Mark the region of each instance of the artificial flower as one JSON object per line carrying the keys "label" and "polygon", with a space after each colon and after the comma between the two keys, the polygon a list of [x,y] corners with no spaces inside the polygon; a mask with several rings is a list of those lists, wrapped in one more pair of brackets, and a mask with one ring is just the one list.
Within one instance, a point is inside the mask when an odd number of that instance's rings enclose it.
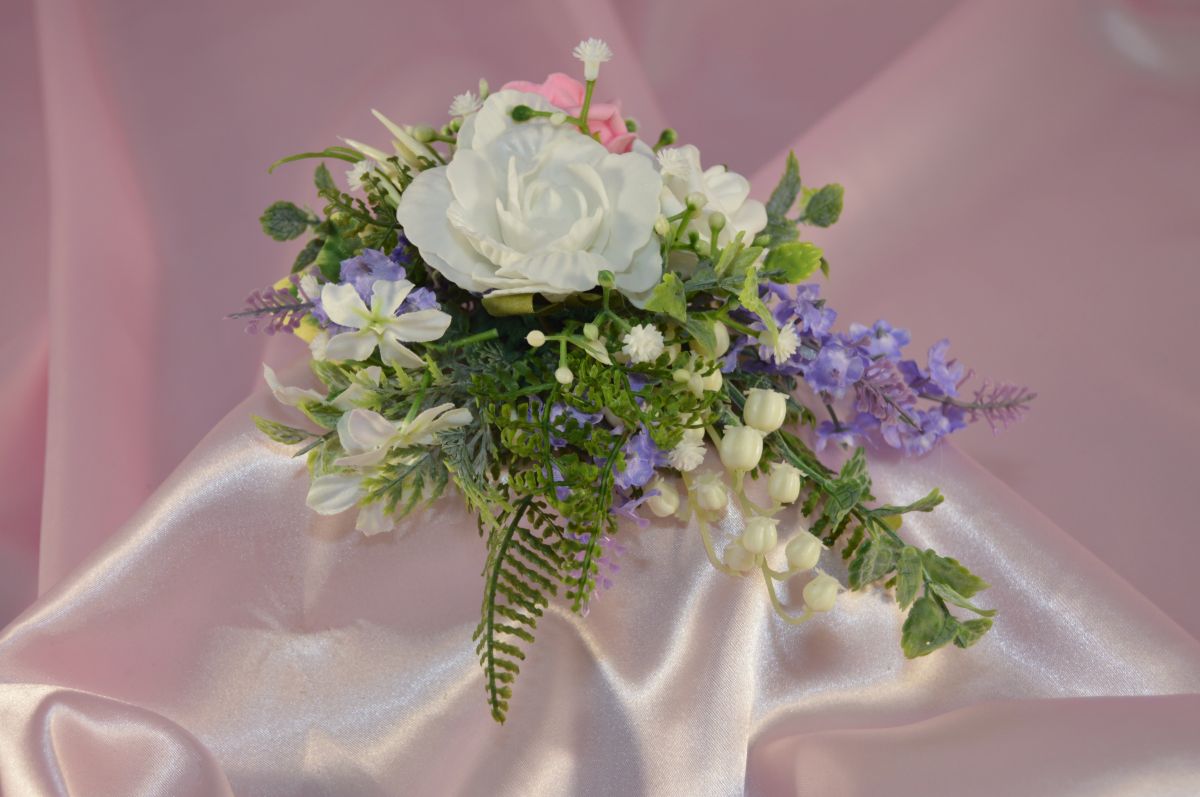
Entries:
{"label": "artificial flower", "polygon": [[[584,84],[564,73],[553,73],[541,84],[524,81],[511,81],[502,88],[539,95],[567,114],[577,118],[581,112],[586,90]],[[621,114],[620,102],[594,102],[589,106],[588,119],[588,128],[609,151],[618,154],[630,152],[637,138],[629,129]]]}
{"label": "artificial flower", "polygon": [[622,352],[629,357],[630,362],[636,364],[654,361],[661,355],[664,349],[664,337],[657,327],[651,324],[639,324],[631,327],[622,338]]}
{"label": "artificial flower", "polygon": [[695,146],[687,145],[681,147],[663,150],[658,157],[663,180],[662,212],[669,217],[684,212],[689,196],[697,195],[704,198],[703,206],[692,217],[688,230],[697,233],[701,240],[709,241],[711,237],[710,219],[714,213],[724,214],[725,223],[714,242],[719,246],[725,246],[741,232],[748,244],[767,225],[766,207],[760,202],[749,198],[750,184],[746,178],[719,165],[702,170],[699,151]]}
{"label": "artificial flower", "polygon": [[602,270],[614,274],[616,289],[635,299],[645,295],[659,282],[663,263],[652,227],[659,212],[660,179],[645,157],[613,154],[576,130],[539,120],[517,123],[511,117],[512,108],[522,104],[545,111],[553,107],[541,96],[506,89],[490,96],[480,111],[465,120],[458,136],[458,147],[450,164],[421,172],[403,194],[397,210],[397,219],[426,261],[448,279],[468,291],[497,294],[540,293],[554,300],[596,287]]}
{"label": "artificial flower", "polygon": [[324,284],[321,293],[321,302],[331,322],[351,330],[333,335],[324,346],[325,357],[332,360],[365,360],[378,348],[385,362],[400,368],[415,368],[423,366],[423,360],[403,343],[410,342],[427,342],[439,339],[450,325],[451,317],[440,310],[428,309],[396,314],[414,285],[406,280],[378,280],[373,283],[370,308],[364,301],[353,284]]}

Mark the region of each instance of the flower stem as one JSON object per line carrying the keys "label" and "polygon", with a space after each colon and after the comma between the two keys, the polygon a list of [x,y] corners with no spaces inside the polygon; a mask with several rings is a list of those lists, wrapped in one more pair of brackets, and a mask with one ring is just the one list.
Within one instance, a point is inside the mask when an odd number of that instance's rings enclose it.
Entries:
{"label": "flower stem", "polygon": [[590,126],[588,120],[589,112],[596,80],[590,80],[586,82],[584,99],[579,114],[580,126],[585,135],[591,136]]}
{"label": "flower stem", "polygon": [[794,625],[799,625],[810,619],[813,615],[812,610],[806,607],[802,615],[790,615],[776,594],[772,576],[772,572],[764,559],[762,569],[765,584],[771,600],[772,606],[778,616],[787,623]]}

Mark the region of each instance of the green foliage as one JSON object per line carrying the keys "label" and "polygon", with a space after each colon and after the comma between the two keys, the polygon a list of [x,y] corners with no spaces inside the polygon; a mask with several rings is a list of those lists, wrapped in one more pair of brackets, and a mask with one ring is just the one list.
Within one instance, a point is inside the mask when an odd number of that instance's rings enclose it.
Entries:
{"label": "green foliage", "polygon": [[822,519],[822,527],[836,528],[848,514],[854,510],[869,494],[871,484],[866,466],[865,449],[860,446],[844,464],[837,478],[828,486]]}
{"label": "green foliage", "polygon": [[897,566],[896,602],[902,610],[908,609],[915,599],[919,589],[923,583],[923,573],[921,553],[918,549],[912,546],[904,546],[900,553]]}
{"label": "green foliage", "polygon": [[798,236],[795,222],[787,216],[794,205],[801,190],[801,181],[799,171],[799,165],[794,152],[789,152],[786,162],[784,174],[771,194],[766,206],[768,221],[765,231],[773,245],[795,240]]}
{"label": "green foliage", "polygon": [[802,282],[812,276],[820,267],[822,260],[822,251],[813,244],[805,242],[788,242],[772,248],[767,256],[764,265],[766,269],[779,275],[777,281],[791,284]]}
{"label": "green foliage", "polygon": [[906,657],[913,658],[927,655],[953,640],[957,632],[957,624],[941,604],[929,597],[923,597],[916,600],[909,612],[902,629],[901,646]]}
{"label": "green foliage", "polygon": [[823,228],[831,226],[838,220],[843,209],[844,189],[840,184],[827,184],[808,197],[803,216],[805,222],[814,226]]}
{"label": "green foliage", "polygon": [[296,238],[303,234],[310,224],[311,218],[307,213],[293,203],[285,201],[277,201],[266,209],[259,220],[264,232],[277,241],[284,241]]}
{"label": "green foliage", "polygon": [[527,658],[520,643],[533,643],[536,626],[561,582],[567,563],[555,545],[560,535],[552,517],[533,495],[525,495],[512,510],[502,512],[497,518],[497,529],[489,535],[487,560],[484,571],[485,585],[480,621],[472,635],[485,677],[485,687],[493,718],[501,724],[505,721],[512,693],[512,684],[519,672],[519,662]]}
{"label": "green foliage", "polygon": [[324,246],[324,240],[319,238],[314,238],[309,240],[305,246],[298,254],[293,263],[291,271],[295,273],[303,270],[313,263]]}
{"label": "green foliage", "polygon": [[258,429],[273,441],[288,445],[296,444],[313,437],[312,433],[276,422],[259,416],[253,416],[253,421]]}
{"label": "green foliage", "polygon": [[924,551],[923,557],[924,567],[931,581],[945,585],[967,599],[990,586],[985,581],[972,573],[955,559],[941,556],[931,549]]}
{"label": "green foliage", "polygon": [[881,536],[865,541],[858,549],[849,566],[850,587],[856,590],[890,575],[895,570],[899,560],[900,546],[888,537]]}
{"label": "green foliage", "polygon": [[647,310],[667,315],[680,322],[686,321],[687,317],[686,299],[684,285],[674,273],[665,273],[659,285],[655,288],[645,306]]}

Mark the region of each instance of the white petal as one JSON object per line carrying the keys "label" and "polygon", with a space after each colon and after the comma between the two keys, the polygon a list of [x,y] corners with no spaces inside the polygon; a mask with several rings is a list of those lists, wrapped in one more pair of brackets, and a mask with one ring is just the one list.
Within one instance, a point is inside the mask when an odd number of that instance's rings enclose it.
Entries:
{"label": "white petal", "polygon": [[394,315],[414,286],[412,282],[405,280],[390,281],[378,280],[373,284],[371,303],[371,311],[374,316],[387,318]]}
{"label": "white petal", "polygon": [[365,326],[368,313],[368,308],[352,284],[342,284],[326,283],[322,288],[321,297],[322,305],[330,320],[339,325],[356,329],[360,329]]}
{"label": "white petal", "polygon": [[359,476],[351,474],[327,474],[312,481],[307,496],[306,503],[312,509],[321,515],[334,515],[353,507],[364,494]]}
{"label": "white petal", "polygon": [[553,292],[572,292],[585,291],[596,286],[600,270],[612,268],[612,264],[600,255],[585,251],[553,251],[526,257],[513,266],[512,270],[521,272],[531,281],[540,287],[534,289],[540,291],[544,289]]}
{"label": "white petal", "polygon": [[652,290],[661,280],[663,270],[661,252],[657,238],[653,238],[634,254],[628,270],[614,274],[616,286],[623,294],[632,297],[646,291]]}
{"label": "white petal", "polygon": [[343,448],[349,453],[354,454],[387,446],[397,434],[397,427],[393,422],[376,412],[361,408],[356,408],[342,415],[337,425],[338,436]]}
{"label": "white petal", "polygon": [[474,250],[463,236],[451,227],[446,214],[454,200],[444,166],[421,172],[403,193],[396,213],[397,219],[407,237],[418,249],[426,261],[456,285],[470,291],[480,291],[476,277],[492,274],[495,266]]}
{"label": "white petal", "polygon": [[306,401],[324,401],[324,396],[315,390],[284,386],[280,384],[275,371],[264,362],[263,367],[264,378],[277,400],[286,405],[295,407]]}
{"label": "white petal", "polygon": [[394,516],[384,513],[385,505],[383,501],[374,501],[361,507],[358,513],[355,526],[357,530],[369,536],[392,531],[395,525],[395,520]]}
{"label": "white petal", "polygon": [[381,355],[386,363],[396,368],[413,369],[422,367],[425,363],[418,355],[398,340],[393,333],[387,332],[379,340]]}
{"label": "white petal", "polygon": [[500,135],[517,125],[528,126],[549,126],[548,122],[531,122],[517,123],[511,117],[512,109],[519,105],[526,105],[536,110],[551,111],[557,110],[543,96],[509,89],[491,94],[477,113],[465,120],[459,132],[458,139],[459,148],[480,151]]}
{"label": "white petal", "polygon": [[423,342],[436,340],[442,337],[452,320],[450,315],[440,310],[432,309],[428,309],[405,313],[389,321],[386,330],[398,340],[412,342]]}
{"label": "white petal", "polygon": [[378,336],[368,330],[342,333],[335,335],[329,339],[325,347],[325,358],[336,361],[350,360],[361,361],[369,357],[375,349],[378,342]]}
{"label": "white petal", "polygon": [[601,253],[614,265],[614,271],[624,270],[636,251],[650,240],[660,209],[661,178],[650,163],[638,156],[608,154],[597,169],[606,186],[611,207],[610,216],[612,227],[607,243]]}

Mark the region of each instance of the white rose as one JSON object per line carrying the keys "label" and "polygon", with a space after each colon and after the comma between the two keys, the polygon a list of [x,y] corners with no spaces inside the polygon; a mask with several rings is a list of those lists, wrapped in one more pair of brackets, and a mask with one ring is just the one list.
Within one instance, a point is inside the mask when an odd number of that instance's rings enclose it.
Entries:
{"label": "white rose", "polygon": [[396,217],[425,260],[452,282],[469,291],[499,294],[540,293],[554,300],[595,287],[602,269],[614,273],[618,290],[635,299],[648,293],[661,279],[662,264],[658,240],[653,234],[663,182],[649,159],[637,154],[613,154],[572,126],[551,124],[544,118],[514,123],[510,111],[522,103],[537,110],[555,111],[544,98],[533,94],[507,90],[491,95],[477,113],[464,120],[452,162],[420,173],[403,194]]}
{"label": "white rose", "polygon": [[684,211],[689,194],[702,194],[707,201],[693,218],[688,228],[697,232],[704,241],[711,239],[709,220],[713,213],[720,212],[725,216],[726,223],[718,235],[717,245],[725,246],[735,238],[738,232],[745,232],[744,241],[748,245],[767,224],[767,216],[764,204],[749,198],[750,184],[746,178],[719,165],[702,170],[699,151],[695,146],[688,145],[664,150],[658,156],[663,179],[662,212],[669,217]]}

